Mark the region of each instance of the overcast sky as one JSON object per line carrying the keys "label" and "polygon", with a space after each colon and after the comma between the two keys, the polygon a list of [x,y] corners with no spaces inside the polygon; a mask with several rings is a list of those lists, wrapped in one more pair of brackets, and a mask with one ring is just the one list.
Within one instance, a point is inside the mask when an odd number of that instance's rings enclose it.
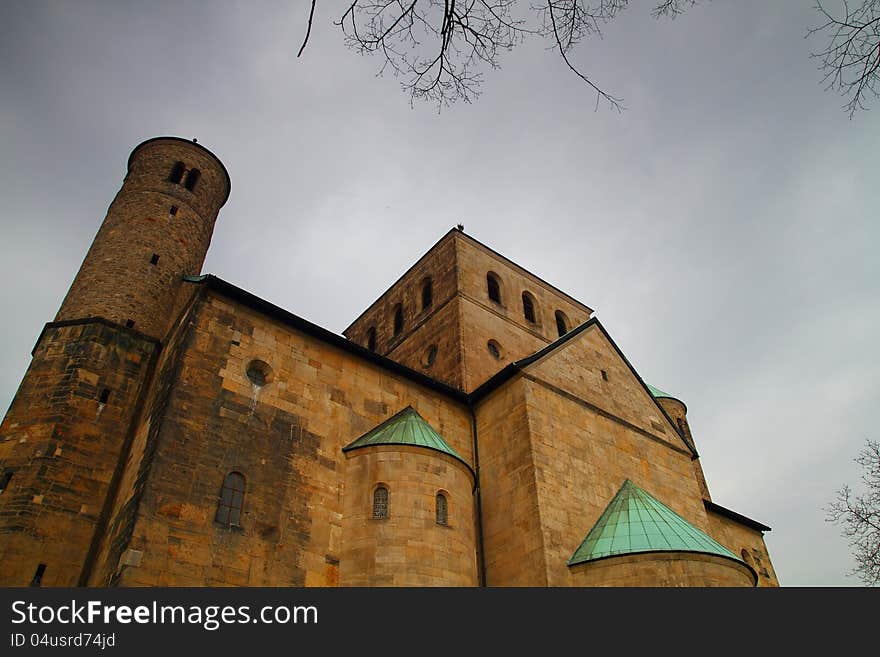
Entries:
{"label": "overcast sky", "polygon": [[821,510],[842,484],[858,482],[857,452],[876,432],[880,377],[877,155],[880,151],[880,103],[850,122],[837,95],[824,92],[805,32],[816,20],[811,1],[708,2],[673,22],[650,19],[650,4],[637,2],[606,29],[604,39],[583,44],[572,59],[625,103],[624,113],[594,108],[594,97],[539,40],[504,55],[498,71],[488,71],[480,100],[446,109],[410,103],[392,77],[375,78],[379,62],[348,51],[332,21],[341,2],[320,2],[309,47],[300,60],[295,57],[305,29],[308,1],[50,2],[0,1],[0,261],[2,325],[0,348],[0,410],[9,406],[43,324],[52,320],[124,176],[131,148],[156,135],[195,137],[223,160],[232,178],[232,195],[219,217],[204,270],[338,333],[452,226],[463,222],[466,232],[590,306],[644,379],[684,400],[714,501],[773,527],[765,539],[782,585],[858,585],[846,541]]}

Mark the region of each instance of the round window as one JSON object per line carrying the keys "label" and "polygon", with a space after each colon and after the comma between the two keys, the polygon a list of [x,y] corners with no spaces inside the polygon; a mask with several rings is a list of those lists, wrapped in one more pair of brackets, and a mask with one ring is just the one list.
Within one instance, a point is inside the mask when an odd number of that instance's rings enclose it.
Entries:
{"label": "round window", "polygon": [[271,382],[273,373],[271,367],[263,361],[259,360],[253,360],[247,365],[246,374],[249,380],[256,386],[262,386]]}

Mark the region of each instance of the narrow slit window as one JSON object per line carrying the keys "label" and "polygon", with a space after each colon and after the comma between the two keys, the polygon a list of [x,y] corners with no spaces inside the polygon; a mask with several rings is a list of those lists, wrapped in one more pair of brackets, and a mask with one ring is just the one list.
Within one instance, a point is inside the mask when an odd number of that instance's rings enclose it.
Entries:
{"label": "narrow slit window", "polygon": [[380,486],[375,489],[373,496],[373,506],[372,517],[375,519],[384,519],[388,517],[389,505],[389,495],[388,490],[385,486]]}
{"label": "narrow slit window", "polygon": [[169,212],[170,215],[173,216],[177,215],[178,211],[178,206],[171,206]]}
{"label": "narrow slit window", "polygon": [[134,320],[128,319],[127,321],[126,319],[125,326],[128,328],[133,328],[135,323]]}
{"label": "narrow slit window", "polygon": [[31,587],[40,587],[46,568],[46,564],[40,563],[37,567],[33,577],[30,584]]}
{"label": "narrow slit window", "polygon": [[604,370],[600,370],[602,379],[605,381],[608,381],[608,376],[606,371]]}
{"label": "narrow slit window", "polygon": [[188,191],[193,191],[200,177],[200,170],[193,168],[188,172],[184,186]]}
{"label": "narrow slit window", "polygon": [[215,517],[215,521],[221,524],[229,526],[240,526],[245,490],[245,478],[240,472],[231,472],[225,477],[221,490],[217,511]]}
{"label": "narrow slit window", "polygon": [[185,163],[178,161],[174,165],[169,176],[169,182],[176,184],[180,184],[184,174],[185,170]]}
{"label": "narrow slit window", "polygon": [[535,304],[533,299],[529,293],[523,291],[522,298],[523,310],[524,318],[531,323],[536,323]]}
{"label": "narrow slit window", "polygon": [[376,327],[372,327],[368,330],[367,337],[367,349],[372,352],[376,351]]}
{"label": "narrow slit window", "polygon": [[422,302],[422,309],[423,311],[431,307],[433,300],[432,280],[428,278],[423,281],[422,286],[421,298]]}
{"label": "narrow slit window", "polygon": [[436,504],[435,508],[436,524],[443,526],[448,526],[448,505],[446,496],[442,493],[438,493],[436,496]]}
{"label": "narrow slit window", "polygon": [[151,257],[150,262],[151,265],[155,265],[158,263],[159,259],[159,255],[154,253]]}
{"label": "narrow slit window", "polygon": [[397,304],[395,308],[394,314],[393,325],[393,333],[395,337],[399,335],[403,330],[404,324],[403,309],[402,304]]}
{"label": "narrow slit window", "polygon": [[0,494],[2,494],[9,485],[11,479],[13,475],[12,472],[5,472],[0,479]]}
{"label": "narrow slit window", "polygon": [[99,397],[99,401],[101,404],[105,404],[109,401],[110,391],[108,388],[104,388],[101,392]]}
{"label": "narrow slit window", "polygon": [[500,282],[497,276],[490,271],[487,275],[487,290],[489,299],[494,302],[500,304],[501,302]]}

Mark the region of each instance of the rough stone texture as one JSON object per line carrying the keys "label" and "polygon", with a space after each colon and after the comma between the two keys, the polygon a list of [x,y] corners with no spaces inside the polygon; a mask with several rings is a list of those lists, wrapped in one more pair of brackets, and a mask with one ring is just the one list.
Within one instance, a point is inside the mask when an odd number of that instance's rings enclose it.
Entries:
{"label": "rough stone texture", "polygon": [[480,464],[480,482],[482,494],[483,528],[486,573],[485,580],[488,586],[546,586],[547,580],[542,530],[528,416],[525,400],[525,387],[522,379],[518,379],[495,392],[481,403],[477,410],[477,426]]}
{"label": "rough stone texture", "polygon": [[745,566],[729,559],[703,554],[677,552],[637,554],[608,558],[576,565],[571,567],[573,583],[577,586],[617,587],[641,587],[648,586],[673,587],[754,587],[754,576]]}
{"label": "rough stone texture", "polygon": [[[534,275],[464,234],[455,232],[458,285],[462,301],[461,322],[464,390],[472,390],[508,363],[531,355],[559,337],[555,320],[555,311],[560,310],[568,317],[570,330],[588,320],[592,311]],[[491,301],[488,296],[487,275],[494,271],[501,283],[501,304]],[[536,324],[526,321],[523,313],[522,292],[529,292],[535,299]],[[487,343],[491,338],[501,345],[502,358],[498,361],[488,352]]]}
{"label": "rough stone texture", "polygon": [[[395,445],[363,448],[347,452],[342,541],[343,545],[340,563],[340,584],[346,586],[473,586],[478,583],[473,498],[473,475],[461,462],[445,454],[417,447]],[[380,483],[389,489],[388,518],[373,519],[373,492]],[[436,523],[436,494],[443,492],[448,499],[448,523],[444,527]]]}
{"label": "rough stone texture", "polygon": [[[169,378],[168,400],[160,418],[152,418],[144,449],[150,458],[128,543],[118,547],[144,552],[139,567],[124,566],[108,581],[122,585],[336,585],[343,551],[343,504],[346,461],[342,447],[410,404],[466,459],[473,460],[469,413],[465,408],[348,354],[220,297],[211,294],[195,309],[176,371]],[[228,528],[214,521],[222,479],[232,471],[243,473],[247,484],[241,527]],[[261,388],[251,383],[245,373],[250,360],[263,360],[272,367],[271,381]],[[459,501],[461,486],[453,481],[448,484]],[[449,575],[451,582],[462,582],[460,570]],[[469,558],[473,561],[472,527]]]}
{"label": "rough stone texture", "polygon": [[[344,331],[342,335],[367,348],[369,329],[376,329],[376,352],[389,357],[413,369],[427,373],[433,378],[458,388],[462,388],[460,335],[457,306],[458,296],[454,240],[450,232],[421,258]],[[430,280],[432,285],[432,304],[426,308],[422,308],[422,288],[425,280]],[[397,304],[403,305],[403,331],[394,336],[394,316]],[[435,363],[429,368],[425,366],[425,351],[433,344],[437,345],[438,351]]]}
{"label": "rough stone texture", "polygon": [[[133,332],[96,321],[67,325],[47,325],[34,352],[32,362],[0,428],[0,469],[13,475],[9,486],[0,496],[0,585],[27,586],[40,563],[47,565],[42,580],[43,585],[75,586],[78,582],[122,451],[157,344]],[[109,391],[106,403],[100,402],[103,390]]]}
{"label": "rough stone texture", "polygon": [[779,587],[779,582],[769,557],[768,551],[761,532],[745,526],[731,519],[710,511],[706,513],[710,524],[710,533],[715,539],[749,564],[758,573],[758,587]]}
{"label": "rough stone texture", "polygon": [[[133,152],[128,173],[101,226],[56,316],[56,321],[98,316],[122,325],[132,320],[134,329],[159,339],[164,338],[169,322],[176,314],[174,303],[183,276],[199,274],[209,246],[217,214],[229,191],[225,170],[216,158],[200,146],[181,140],[164,139],[146,143]],[[169,174],[177,161],[183,161],[188,169],[197,168],[202,173],[192,192],[183,185],[169,182]],[[177,215],[170,215],[171,206],[178,206]],[[155,264],[150,263],[154,255],[160,256]]]}

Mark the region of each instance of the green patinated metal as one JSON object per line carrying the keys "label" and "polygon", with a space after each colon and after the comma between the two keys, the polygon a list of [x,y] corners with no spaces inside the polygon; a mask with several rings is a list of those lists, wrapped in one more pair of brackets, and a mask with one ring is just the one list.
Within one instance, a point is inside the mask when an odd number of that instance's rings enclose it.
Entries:
{"label": "green patinated metal", "polygon": [[733,553],[627,479],[584,540],[568,561],[569,566],[611,556],[660,551],[678,551],[711,554],[743,562]]}
{"label": "green patinated metal", "polygon": [[409,445],[422,447],[445,453],[467,465],[463,458],[444,440],[442,436],[427,423],[412,407],[408,406],[404,409],[364,435],[344,447],[343,451],[379,445]]}
{"label": "green patinated metal", "polygon": [[645,383],[652,396],[656,398],[663,397],[669,398],[676,399],[674,396],[655,387],[650,384]]}

